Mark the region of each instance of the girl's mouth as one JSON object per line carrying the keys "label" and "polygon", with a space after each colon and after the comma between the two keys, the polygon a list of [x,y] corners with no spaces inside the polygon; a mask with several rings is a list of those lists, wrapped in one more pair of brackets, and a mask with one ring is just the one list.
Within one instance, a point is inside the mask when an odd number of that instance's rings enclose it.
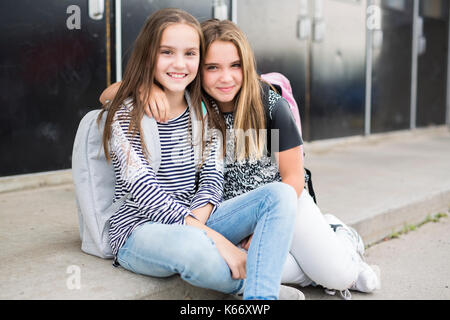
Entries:
{"label": "girl's mouth", "polygon": [[218,91],[219,90],[224,93],[228,93],[232,91],[234,87],[235,86],[230,86],[228,87],[218,87]]}
{"label": "girl's mouth", "polygon": [[167,73],[168,76],[174,79],[182,79],[188,76],[187,75],[186,73]]}

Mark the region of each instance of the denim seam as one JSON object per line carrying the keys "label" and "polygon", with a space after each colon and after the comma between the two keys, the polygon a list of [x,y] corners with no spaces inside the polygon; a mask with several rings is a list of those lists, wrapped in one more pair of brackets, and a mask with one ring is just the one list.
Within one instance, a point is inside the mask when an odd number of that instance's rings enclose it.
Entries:
{"label": "denim seam", "polygon": [[239,287],[235,290],[230,293],[231,294],[236,294],[241,290],[244,285],[244,281],[243,279],[239,279],[241,280],[240,283]]}
{"label": "denim seam", "polygon": [[[261,239],[262,240],[264,237],[265,231],[266,225],[267,227],[266,220],[267,216],[266,215],[273,203],[273,201],[271,197],[270,196],[265,198],[263,202],[261,203],[260,210],[264,209],[266,211],[262,217],[264,218],[261,234],[260,240]],[[258,279],[260,265],[261,257],[261,241],[258,244],[258,248],[256,260],[257,263],[256,266],[258,270],[256,270],[255,279],[255,290],[253,291],[257,292],[257,287],[259,283],[259,277]]]}

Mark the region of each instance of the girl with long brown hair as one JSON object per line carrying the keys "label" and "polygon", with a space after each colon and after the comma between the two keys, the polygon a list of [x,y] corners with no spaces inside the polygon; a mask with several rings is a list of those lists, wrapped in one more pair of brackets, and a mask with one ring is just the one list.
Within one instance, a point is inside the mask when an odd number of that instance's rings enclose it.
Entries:
{"label": "girl with long brown hair", "polygon": [[[127,200],[110,219],[109,238],[116,263],[133,272],[158,277],[165,277],[179,273],[184,280],[194,285],[227,293],[243,292],[244,299],[279,299],[282,267],[276,262],[285,260],[292,237],[292,227],[295,216],[295,190],[286,184],[275,183],[222,203],[223,179],[223,170],[217,156],[220,151],[219,135],[202,129],[209,123],[204,120],[201,107],[202,95],[198,68],[204,52],[204,41],[199,22],[188,13],[177,9],[164,9],[156,12],[148,19],[137,38],[121,84],[113,100],[103,106],[107,115],[103,138],[105,156],[112,161],[116,177],[115,201],[127,195]],[[155,122],[155,132],[144,132],[141,122],[145,116],[145,104],[151,88],[157,86],[164,90],[167,101],[167,122]],[[147,149],[145,143],[149,138],[159,142],[161,154],[159,160]],[[235,246],[241,239],[253,233],[253,244],[247,253]],[[200,130],[203,137],[200,155],[195,153],[194,130]],[[301,292],[289,290],[284,289],[301,297]],[[154,161],[161,162],[155,170]]]}

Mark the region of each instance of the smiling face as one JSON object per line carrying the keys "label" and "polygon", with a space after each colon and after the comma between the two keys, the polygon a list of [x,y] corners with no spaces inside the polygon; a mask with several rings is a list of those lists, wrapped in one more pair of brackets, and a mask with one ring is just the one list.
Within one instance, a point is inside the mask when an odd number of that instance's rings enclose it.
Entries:
{"label": "smiling face", "polygon": [[184,93],[185,88],[194,80],[197,74],[200,58],[200,38],[196,30],[191,26],[184,24],[175,24],[166,28],[162,35],[155,68],[155,80],[161,84],[167,93]]}
{"label": "smiling face", "polygon": [[204,63],[202,69],[202,85],[205,91],[216,101],[223,112],[231,112],[234,108],[234,100],[242,86],[243,76],[241,65],[241,60],[236,46],[230,41],[225,41],[217,40],[212,42],[207,51]]}

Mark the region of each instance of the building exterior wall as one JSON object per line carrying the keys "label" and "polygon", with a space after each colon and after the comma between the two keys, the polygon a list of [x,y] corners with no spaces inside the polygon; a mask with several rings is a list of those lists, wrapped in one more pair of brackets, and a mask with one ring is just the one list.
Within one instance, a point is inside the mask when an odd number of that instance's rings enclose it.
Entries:
{"label": "building exterior wall", "polygon": [[[73,142],[79,121],[88,111],[100,107],[98,96],[107,85],[120,79],[134,40],[146,18],[156,10],[166,7],[179,7],[191,13],[201,21],[217,16],[234,20],[247,35],[256,55],[259,73],[281,72],[290,79],[295,97],[299,105],[305,141],[369,134],[437,125],[450,124],[449,72],[449,5],[447,0],[286,0],[280,1],[258,0],[172,0],[147,1],[141,0],[70,1],[50,0],[32,1],[3,0],[0,4],[0,75],[2,112],[0,116],[0,177],[70,168]],[[88,4],[103,3],[102,13],[97,15]]]}

